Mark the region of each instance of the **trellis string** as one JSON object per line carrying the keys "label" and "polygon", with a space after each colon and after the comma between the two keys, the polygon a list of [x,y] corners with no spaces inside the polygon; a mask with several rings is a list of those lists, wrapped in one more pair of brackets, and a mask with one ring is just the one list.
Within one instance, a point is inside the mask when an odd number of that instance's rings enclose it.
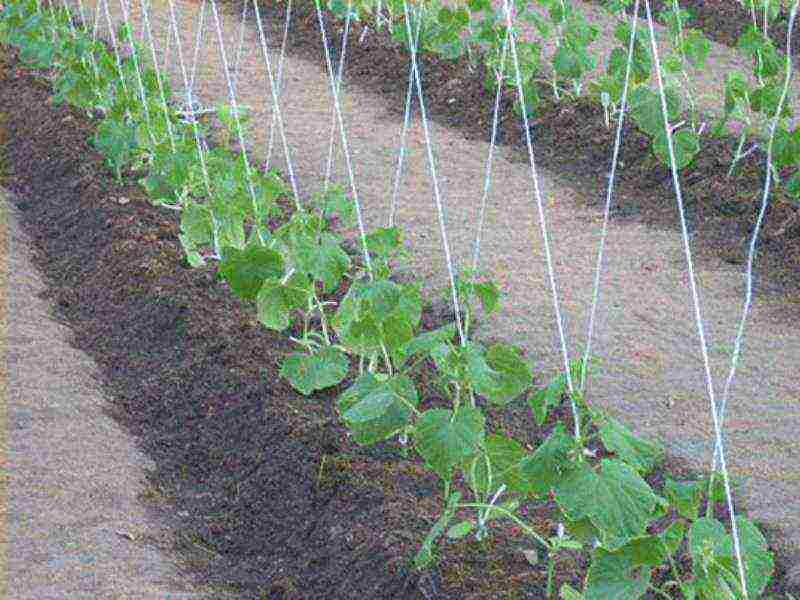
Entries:
{"label": "trellis string", "polygon": [[[414,87],[413,66],[409,66],[409,78],[405,101],[404,118],[401,133],[400,145],[392,195],[388,220],[388,226],[393,227],[394,225],[400,186],[406,149],[406,141],[410,120],[412,94]],[[417,46],[421,30],[422,20],[418,9],[415,14],[417,15],[417,24],[415,36],[412,42]]]}
{"label": "trellis string", "polygon": [[[352,14],[352,10],[348,7],[342,39],[340,52],[337,66],[336,85],[336,94],[340,94],[343,75],[344,65],[346,61],[346,56],[347,44]],[[336,123],[336,112],[334,107],[331,112],[331,125],[330,130],[328,154],[325,174],[324,189],[328,189],[330,182],[333,160]]]}
{"label": "trellis string", "polygon": [[645,5],[656,74],[670,160],[672,177],[678,205],[685,253],[696,323],[701,349],[717,447],[719,447],[719,461],[724,483],[727,505],[729,512],[735,554],[743,596],[747,600],[748,596],[745,572],[734,510],[729,478],[725,458],[722,436],[715,398],[712,375],[695,276],[681,189],[679,181],[670,125],[668,121],[668,112],[655,37],[654,26],[650,9],[649,0],[645,0]]}
{"label": "trellis string", "polygon": [[629,40],[628,54],[625,77],[620,106],[620,115],[617,125],[611,168],[606,195],[602,228],[596,265],[587,335],[587,340],[582,362],[581,377],[579,389],[580,394],[585,394],[588,375],[588,363],[590,358],[597,307],[599,302],[600,281],[610,216],[611,203],[621,143],[624,118],[627,105],[627,100],[639,11],[639,0],[636,0],[631,20],[631,32]]}
{"label": "trellis string", "polygon": [[172,153],[176,154],[176,143],[164,87],[160,70],[153,37],[149,17],[149,11],[147,6],[148,0],[140,0],[145,34],[150,47],[152,60],[155,67],[155,75],[165,120]]}
{"label": "trellis string", "polygon": [[442,240],[451,288],[456,324],[461,345],[465,345],[467,340],[462,323],[453,262],[450,251],[446,228],[444,210],[441,197],[432,146],[431,138],[422,90],[422,85],[417,62],[417,50],[413,41],[407,0],[403,0],[404,13],[407,38],[410,45],[413,77],[416,81],[417,93],[427,151],[429,168],[434,189],[434,195]]}
{"label": "trellis string", "polygon": [[482,232],[485,220],[485,215],[489,192],[491,184],[491,177],[493,161],[499,117],[499,109],[502,92],[509,38],[509,30],[507,30],[501,53],[501,58],[499,70],[496,74],[497,88],[495,96],[490,144],[486,166],[483,194],[479,211],[478,220],[478,224],[476,230],[476,238],[474,243],[473,262],[472,268],[475,273],[478,269],[482,237]]}
{"label": "trellis string", "polygon": [[[290,23],[292,11],[292,0],[287,1],[285,22],[282,39],[279,58],[276,78],[277,92],[278,98],[282,94],[283,86],[283,72],[285,52],[287,46]],[[274,144],[275,130],[277,123],[278,114],[273,111],[266,156],[265,166],[268,170],[271,159]]]}
{"label": "trellis string", "polygon": [[[328,41],[320,4],[320,0],[315,0],[317,15],[321,33],[325,56],[329,82],[333,99],[335,112],[338,119],[343,151],[355,208],[365,262],[370,279],[373,277],[371,261],[367,247],[366,234],[361,207],[357,192],[347,137],[341,110],[339,95],[335,82]],[[352,0],[348,0],[348,11],[352,10]]]}
{"label": "trellis string", "polygon": [[532,179],[534,187],[534,193],[538,210],[540,226],[545,254],[546,265],[548,274],[563,358],[574,423],[574,434],[576,439],[581,438],[580,421],[575,400],[575,393],[569,361],[566,340],[561,314],[550,247],[546,218],[540,191],[525,101],[521,74],[510,8],[508,0],[503,0],[507,27],[509,34],[510,47],[515,73],[517,88],[522,114]]}
{"label": "trellis string", "polygon": [[[243,162],[244,162],[246,180],[253,206],[254,214],[259,214],[258,205],[252,178],[251,169],[246,148],[236,95],[231,78],[224,42],[221,25],[216,4],[216,0],[210,0],[216,28],[223,68],[228,88],[229,96],[236,130]],[[257,227],[257,231],[259,240],[262,245],[265,243],[261,227]]]}
{"label": "trellis string", "polygon": [[[758,237],[768,204],[772,170],[772,156],[775,133],[777,122],[787,98],[792,69],[791,38],[799,2],[795,1],[790,14],[787,33],[786,74],[781,97],[771,124],[766,161],[767,169],[761,205],[749,246],[746,274],[746,296],[742,315],[735,340],[730,369],[718,410],[720,423],[720,428],[724,428],[724,421],[726,406],[729,394],[735,375],[741,350],[746,320],[751,308],[753,291],[753,268]],[[712,475],[716,471],[719,458],[720,447],[716,446],[712,462]]]}
{"label": "trellis string", "polygon": [[267,47],[266,35],[263,28],[258,4],[258,0],[253,0],[255,14],[263,56],[267,71],[273,104],[273,121],[275,124],[272,129],[273,131],[276,125],[279,130],[284,150],[288,173],[296,207],[300,209],[301,206],[299,196],[298,188],[291,158],[291,154],[285,132],[284,124],[281,111],[278,86],[273,76],[272,68]]}

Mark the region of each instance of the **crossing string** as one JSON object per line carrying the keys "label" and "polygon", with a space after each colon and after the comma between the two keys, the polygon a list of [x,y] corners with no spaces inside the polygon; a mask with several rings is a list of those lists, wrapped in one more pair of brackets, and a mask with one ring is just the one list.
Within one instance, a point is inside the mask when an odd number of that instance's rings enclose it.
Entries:
{"label": "crossing string", "polygon": [[[352,10],[348,7],[342,39],[337,67],[336,84],[336,94],[340,94],[344,66],[346,59],[347,44],[352,14]],[[336,111],[332,108],[331,115],[330,137],[324,184],[324,190],[328,189],[330,182],[334,151],[334,146],[336,123]]]}
{"label": "crossing string", "polygon": [[685,253],[697,328],[699,336],[716,442],[718,451],[720,469],[722,473],[727,505],[729,511],[734,548],[742,591],[746,600],[748,597],[745,570],[743,562],[738,531],[733,505],[730,483],[725,458],[720,420],[717,409],[706,339],[701,312],[688,233],[681,189],[678,177],[677,166],[668,115],[666,100],[661,73],[649,0],[645,0],[645,5],[656,74],[670,160],[672,177],[678,205]]}
{"label": "crossing string", "polygon": [[[406,149],[406,141],[410,120],[412,94],[414,87],[413,67],[409,66],[409,78],[405,102],[404,118],[401,132],[400,147],[398,155],[398,161],[396,169],[392,196],[388,220],[388,226],[393,227],[394,225],[400,186]],[[415,12],[416,18],[416,29],[415,36],[412,42],[415,46],[418,44],[422,23],[421,8],[417,8]]]}
{"label": "crossing string", "polygon": [[545,253],[545,258],[560,341],[574,422],[574,430],[576,439],[580,438],[580,421],[575,399],[575,392],[566,344],[566,338],[563,326],[552,260],[547,226],[539,184],[533,151],[532,141],[524,94],[521,74],[513,27],[511,11],[508,0],[504,0],[504,8],[507,28],[509,32],[510,49],[514,68],[517,88],[522,114],[534,192],[539,215],[539,220]]}
{"label": "crossing string", "polygon": [[253,0],[255,15],[263,57],[266,66],[273,106],[273,121],[272,132],[277,127],[280,134],[284,150],[285,160],[296,207],[300,209],[301,205],[289,147],[285,132],[284,123],[281,110],[279,94],[280,94],[279,83],[274,80],[272,67],[267,46],[267,38],[264,31],[258,4],[258,0]]}
{"label": "crossing string", "polygon": [[[210,0],[215,22],[223,68],[228,88],[230,102],[241,153],[244,164],[247,183],[253,206],[254,214],[259,214],[258,205],[254,188],[251,169],[246,148],[236,95],[231,78],[224,42],[221,25],[216,4],[216,0]],[[265,243],[261,226],[256,228],[259,240],[262,245]]]}
{"label": "crossing string", "polygon": [[[287,44],[292,12],[292,0],[288,0],[286,4],[286,10],[285,21],[280,49],[276,79],[277,92],[278,99],[282,93],[283,87],[283,71],[285,55]],[[279,112],[273,111],[265,162],[265,169],[269,169],[273,150],[276,127]],[[264,45],[264,53],[266,57],[266,45]],[[258,16],[258,8],[256,4],[256,13]],[[260,24],[260,17],[257,17]],[[294,189],[294,182],[292,184]]]}
{"label": "crossing string", "polygon": [[149,18],[149,11],[147,6],[148,0],[141,0],[142,13],[145,33],[149,44],[159,93],[163,112],[166,124],[168,136],[172,153],[176,154],[176,145],[174,132],[172,126],[171,117],[168,106],[161,72],[157,65],[159,65],[157,56]]}
{"label": "crossing string", "polygon": [[[358,196],[348,142],[343,120],[338,90],[335,82],[328,41],[320,4],[320,0],[315,0],[316,10],[321,33],[334,108],[339,125],[340,134],[351,191],[356,211],[357,220],[365,263],[370,279],[373,277],[371,261],[367,247],[366,234],[360,201]],[[352,12],[352,0],[348,0],[347,12]]]}
{"label": "crossing string", "polygon": [[419,104],[428,160],[429,169],[434,189],[434,196],[442,241],[449,277],[457,329],[461,345],[465,345],[467,341],[463,327],[455,278],[454,266],[449,246],[443,206],[432,148],[432,144],[425,105],[422,90],[422,85],[417,62],[417,50],[412,34],[408,4],[407,0],[403,0],[403,5],[407,38],[410,48],[413,78],[416,82],[417,96]]}
{"label": "crossing string", "polygon": [[[772,155],[775,132],[779,116],[785,104],[792,72],[791,47],[791,38],[798,6],[797,0],[793,5],[790,15],[787,33],[786,50],[786,73],[781,97],[771,124],[769,140],[767,148],[766,169],[766,176],[761,205],[749,246],[746,274],[746,296],[742,315],[735,340],[730,369],[726,381],[719,409],[720,429],[724,423],[724,415],[730,390],[732,386],[740,354],[746,321],[752,304],[753,284],[753,267],[758,236],[767,209],[771,182],[772,168]],[[716,446],[712,463],[712,473],[716,471],[721,447]]]}

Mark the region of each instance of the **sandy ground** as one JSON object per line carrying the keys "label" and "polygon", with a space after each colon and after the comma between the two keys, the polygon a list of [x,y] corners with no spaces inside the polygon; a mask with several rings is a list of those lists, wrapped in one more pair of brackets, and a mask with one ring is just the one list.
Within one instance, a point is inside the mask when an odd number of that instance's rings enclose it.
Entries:
{"label": "sandy ground", "polygon": [[171,536],[164,520],[156,515],[157,505],[142,499],[150,494],[144,476],[150,461],[136,448],[134,440],[103,412],[105,401],[93,378],[93,362],[69,345],[70,330],[53,320],[47,301],[40,297],[45,287],[31,261],[31,251],[12,210],[0,188],[0,220],[3,232],[0,259],[7,267],[7,279],[2,285],[5,355],[8,379],[0,406],[4,416],[3,475],[6,497],[2,542],[7,576],[0,578],[0,597],[24,600],[154,599],[185,600],[202,597],[198,590],[191,589],[168,550]]}

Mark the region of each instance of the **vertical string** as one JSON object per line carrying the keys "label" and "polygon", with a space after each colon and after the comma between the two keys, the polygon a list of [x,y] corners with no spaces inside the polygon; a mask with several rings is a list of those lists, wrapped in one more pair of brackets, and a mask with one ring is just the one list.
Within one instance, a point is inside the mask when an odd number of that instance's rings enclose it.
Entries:
{"label": "vertical string", "polygon": [[719,460],[722,472],[733,537],[734,548],[744,599],[748,598],[745,573],[734,510],[729,478],[724,454],[722,436],[716,404],[712,377],[704,328],[701,314],[699,298],[695,277],[681,190],[678,175],[671,130],[668,120],[668,112],[661,73],[649,0],[645,0],[645,4],[661,104],[663,119],[670,158],[672,177],[679,209],[682,234],[696,322],[701,348],[717,446],[719,447]]}
{"label": "vertical string", "polygon": [[511,11],[508,0],[503,0],[511,51],[515,72],[517,88],[522,114],[530,165],[539,217],[540,227],[544,246],[546,263],[560,341],[565,373],[570,394],[571,407],[574,421],[574,433],[576,440],[581,436],[579,415],[575,399],[575,391],[570,367],[565,334],[563,325],[550,248],[548,232],[535,163],[530,128],[526,107],[518,56],[512,22]]}
{"label": "vertical string", "polygon": [[[371,280],[373,276],[371,261],[367,247],[366,234],[360,202],[356,187],[355,180],[341,108],[339,96],[335,82],[327,36],[319,0],[315,0],[316,10],[324,48],[329,80],[335,111],[339,125],[342,147],[345,158],[347,171],[354,202],[366,268]],[[348,11],[352,10],[352,0],[348,0]]]}
{"label": "vertical string", "polygon": [[[388,221],[388,226],[393,228],[395,220],[400,185],[406,151],[406,144],[407,132],[410,124],[411,102],[414,86],[413,67],[409,66],[409,78],[405,102],[404,118],[401,133],[401,138],[392,196]],[[415,36],[412,41],[417,47],[421,30],[422,20],[419,8],[415,13],[417,17],[417,23]]]}
{"label": "vertical string", "polygon": [[286,163],[295,203],[296,208],[299,210],[301,207],[297,185],[291,158],[291,155],[286,137],[278,93],[279,91],[276,83],[273,77],[272,68],[267,47],[266,36],[263,27],[257,0],[253,0],[255,16],[259,33],[262,52],[267,71],[273,104],[273,120],[279,129],[283,145]]}
{"label": "vertical string", "polygon": [[[346,51],[352,12],[349,8],[346,16],[344,30],[342,38],[341,47],[337,68],[336,85],[336,93],[339,94],[341,89],[344,65],[346,60]],[[336,121],[336,113],[335,108],[332,108],[331,115],[331,122],[328,153],[324,184],[324,190],[328,189],[330,182],[333,161]]]}
{"label": "vertical string", "polygon": [[413,41],[407,0],[403,0],[407,38],[410,46],[413,76],[416,81],[417,94],[419,103],[430,171],[434,189],[434,195],[447,266],[449,276],[457,328],[462,347],[466,344],[466,337],[462,323],[454,270],[446,229],[444,211],[440,193],[429,128],[422,90],[422,85],[417,62],[417,52]]}

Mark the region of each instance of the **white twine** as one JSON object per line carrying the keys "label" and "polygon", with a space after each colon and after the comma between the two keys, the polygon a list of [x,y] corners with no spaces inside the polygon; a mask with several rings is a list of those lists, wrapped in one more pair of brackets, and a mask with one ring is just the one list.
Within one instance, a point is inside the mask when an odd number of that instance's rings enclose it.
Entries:
{"label": "white twine", "polygon": [[140,0],[142,11],[145,32],[150,48],[161,102],[171,148],[174,155],[176,151],[176,143],[169,110],[160,70],[158,66],[158,61],[151,29],[147,4],[148,0]]}
{"label": "white twine", "polygon": [[[341,136],[342,148],[345,158],[349,181],[353,197],[366,267],[370,278],[373,277],[371,261],[367,247],[366,234],[360,202],[358,197],[346,133],[343,120],[338,91],[335,82],[328,41],[319,0],[315,0],[317,15],[323,43],[332,96]],[[352,0],[348,0],[348,11],[352,10]]]}
{"label": "white twine", "polygon": [[[246,148],[236,95],[230,75],[230,72],[225,49],[221,26],[216,4],[216,0],[211,0],[212,11],[214,16],[223,67],[228,87],[230,101],[241,152],[244,163],[247,183],[253,205],[254,215],[259,215],[258,205],[252,178],[252,174]],[[259,240],[263,246],[264,242],[262,228],[256,224]]]}
{"label": "white twine", "polygon": [[296,179],[291,158],[291,154],[285,132],[283,119],[281,111],[278,88],[273,76],[272,68],[267,47],[266,35],[263,28],[258,4],[258,0],[253,0],[255,14],[263,56],[266,65],[273,105],[273,121],[278,127],[282,141],[289,178],[293,193],[296,208],[299,210],[301,207]]}
{"label": "white twine", "polygon": [[740,545],[723,445],[722,432],[717,411],[711,370],[694,271],[681,189],[679,182],[666,101],[661,73],[649,0],[644,0],[647,15],[656,74],[659,87],[659,92],[671,166],[672,177],[678,203],[683,239],[696,322],[701,348],[717,446],[719,450],[719,461],[723,476],[727,505],[729,511],[734,547],[742,590],[745,600],[748,598],[745,572]]}
{"label": "white twine", "polygon": [[434,195],[442,239],[450,282],[456,322],[460,340],[462,347],[466,344],[466,336],[463,328],[454,271],[454,267],[449,245],[446,228],[444,210],[441,198],[432,147],[431,139],[422,90],[422,84],[417,63],[417,54],[413,39],[410,23],[410,19],[407,0],[403,0],[407,38],[410,45],[413,76],[416,81],[417,92],[428,158],[429,167],[434,189]]}
{"label": "white twine", "polygon": [[[719,408],[720,428],[724,423],[724,415],[729,394],[734,378],[740,354],[746,320],[751,308],[753,289],[753,268],[758,237],[768,204],[772,170],[772,155],[774,136],[779,116],[782,111],[787,97],[792,68],[791,53],[791,36],[799,3],[795,2],[790,15],[787,33],[786,76],[782,93],[775,116],[772,121],[769,140],[767,148],[767,171],[760,210],[758,216],[749,247],[746,275],[746,297],[742,315],[734,345],[730,369]],[[712,472],[716,471],[718,459],[719,448],[716,446],[712,466]]]}
{"label": "white twine", "polygon": [[135,69],[140,98],[145,118],[145,125],[152,144],[156,146],[156,140],[153,133],[148,101],[144,86],[138,57],[138,53],[134,39],[133,30],[130,20],[129,12],[124,0],[120,0],[120,6],[122,10],[124,23],[128,29],[128,33],[130,37],[131,56]]}
{"label": "white twine", "polygon": [[[205,160],[203,147],[200,136],[199,127],[197,120],[194,116],[191,87],[187,70],[183,55],[182,44],[177,23],[174,0],[168,0],[170,13],[171,26],[175,35],[177,52],[185,90],[188,105],[187,109],[190,113],[190,118],[192,126],[205,187],[208,194],[211,195],[211,189],[210,180]],[[220,249],[216,248],[218,255]]]}
{"label": "white twine", "polygon": [[490,145],[486,166],[484,189],[479,212],[477,231],[474,245],[473,262],[473,271],[478,272],[483,227],[485,222],[485,215],[491,183],[491,178],[493,161],[499,117],[499,108],[503,85],[503,76],[505,69],[509,39],[509,30],[507,30],[502,49],[501,56],[500,67],[498,72],[496,72],[497,86],[494,105],[493,118]]}
{"label": "white twine", "polygon": [[[351,19],[352,11],[348,8],[342,39],[339,59],[337,67],[336,86],[336,93],[340,94],[344,67],[346,59],[346,51]],[[336,113],[335,108],[332,108],[331,115],[331,122],[328,153],[324,184],[324,190],[328,189],[330,183],[333,161],[336,123]]]}
{"label": "white twine", "polygon": [[575,393],[569,361],[565,334],[561,314],[550,248],[548,232],[535,163],[531,136],[524,96],[522,81],[510,9],[508,0],[504,0],[504,7],[509,35],[510,47],[515,70],[516,80],[522,114],[530,165],[544,246],[546,263],[559,335],[566,377],[569,391],[574,424],[575,437],[580,439],[580,420],[575,400]]}
{"label": "white twine", "polygon": [[[401,134],[400,146],[390,207],[388,222],[389,228],[394,226],[404,161],[406,152],[406,144],[407,132],[410,124],[411,104],[412,95],[414,87],[413,66],[409,65],[409,78],[405,102],[405,107],[403,124]],[[415,12],[418,17],[415,38],[411,41],[417,46],[421,30],[422,20],[419,9]]]}
{"label": "white twine", "polygon": [[[292,0],[287,0],[286,14],[280,52],[276,79],[277,91],[278,96],[282,95],[283,85],[283,72],[284,62],[290,24],[292,8]],[[276,126],[277,126],[278,113],[273,111],[265,163],[265,166],[268,170],[273,150]]]}
{"label": "white twine", "polygon": [[247,14],[248,4],[247,0],[244,0],[239,32],[237,48],[232,73],[232,77],[234,89],[238,89],[238,84],[241,64],[242,54],[244,46],[244,40]]}
{"label": "white twine", "polygon": [[591,352],[596,314],[596,310],[599,302],[600,279],[601,275],[610,214],[611,204],[622,136],[622,132],[626,108],[633,54],[639,10],[639,0],[636,0],[633,14],[631,18],[631,33],[629,41],[628,56],[620,109],[620,115],[617,125],[611,169],[607,190],[602,229],[598,252],[587,336],[587,341],[582,363],[580,393],[584,394],[586,389],[588,373],[588,364]]}

